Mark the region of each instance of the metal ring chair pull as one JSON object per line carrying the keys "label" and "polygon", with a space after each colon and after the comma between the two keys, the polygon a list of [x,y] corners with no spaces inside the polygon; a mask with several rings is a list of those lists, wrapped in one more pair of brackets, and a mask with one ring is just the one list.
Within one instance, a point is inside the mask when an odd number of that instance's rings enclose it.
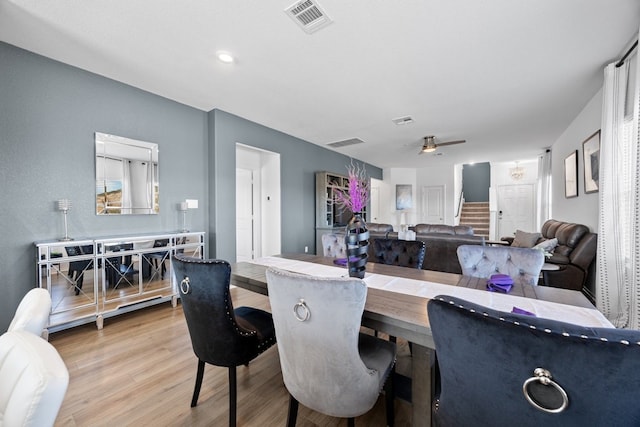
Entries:
{"label": "metal ring chair pull", "polygon": [[190,291],[190,281],[188,277],[185,277],[180,283],[180,289],[183,294],[188,294]]}
{"label": "metal ring chair pull", "polygon": [[305,299],[300,299],[298,303],[295,304],[293,308],[294,316],[295,316],[297,320],[302,322],[307,321],[310,317],[310,311],[304,300]]}
{"label": "metal ring chair pull", "polygon": [[[567,394],[563,388],[559,384],[552,380],[552,376],[550,372],[543,368],[536,368],[534,371],[534,376],[527,379],[523,384],[523,392],[528,402],[537,409],[549,413],[559,413],[563,411],[567,408],[569,403]],[[529,385],[535,382],[538,382],[546,386],[551,386],[559,393],[562,398],[562,404],[556,408],[549,408],[541,406],[539,402],[532,397],[528,389]]]}

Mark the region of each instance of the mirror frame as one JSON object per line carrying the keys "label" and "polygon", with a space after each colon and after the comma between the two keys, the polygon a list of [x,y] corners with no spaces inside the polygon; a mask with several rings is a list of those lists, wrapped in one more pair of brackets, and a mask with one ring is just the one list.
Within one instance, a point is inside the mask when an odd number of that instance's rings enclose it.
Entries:
{"label": "mirror frame", "polygon": [[99,132],[95,132],[96,208],[96,215],[138,215],[159,214],[159,180],[158,163],[159,153],[158,144]]}

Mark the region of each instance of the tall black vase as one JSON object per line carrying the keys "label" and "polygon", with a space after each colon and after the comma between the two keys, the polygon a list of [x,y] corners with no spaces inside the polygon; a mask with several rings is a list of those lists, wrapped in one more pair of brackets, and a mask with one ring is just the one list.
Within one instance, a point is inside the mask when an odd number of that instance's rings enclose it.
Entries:
{"label": "tall black vase", "polygon": [[347,225],[345,240],[347,252],[347,264],[350,277],[364,278],[366,265],[368,256],[369,236],[369,232],[364,221],[359,213],[355,213]]}

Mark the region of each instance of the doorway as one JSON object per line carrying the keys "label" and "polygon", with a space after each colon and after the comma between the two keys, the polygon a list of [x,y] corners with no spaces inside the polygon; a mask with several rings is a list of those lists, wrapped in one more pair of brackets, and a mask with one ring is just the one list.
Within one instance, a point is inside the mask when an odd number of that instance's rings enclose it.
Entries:
{"label": "doorway", "polygon": [[441,185],[437,186],[423,186],[421,189],[421,220],[420,222],[428,224],[444,224],[444,200],[445,188]]}
{"label": "doorway", "polygon": [[516,230],[533,231],[534,229],[535,208],[534,203],[534,184],[523,184],[519,185],[504,185],[498,186],[497,193],[498,217],[498,237],[513,236]]}
{"label": "doorway", "polygon": [[260,257],[274,255],[281,253],[280,168],[280,158],[279,154],[237,143],[236,148],[236,261],[249,261]]}

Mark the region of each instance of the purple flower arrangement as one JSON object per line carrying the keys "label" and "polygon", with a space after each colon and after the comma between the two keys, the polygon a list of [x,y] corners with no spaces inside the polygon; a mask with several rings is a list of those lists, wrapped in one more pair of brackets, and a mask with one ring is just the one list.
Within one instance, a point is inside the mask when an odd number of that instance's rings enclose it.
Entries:
{"label": "purple flower arrangement", "polygon": [[364,166],[359,164],[354,164],[353,159],[348,167],[347,165],[348,177],[348,186],[347,190],[336,189],[335,194],[335,201],[340,207],[349,209],[353,213],[361,213],[364,209],[369,199],[370,189],[369,180]]}

